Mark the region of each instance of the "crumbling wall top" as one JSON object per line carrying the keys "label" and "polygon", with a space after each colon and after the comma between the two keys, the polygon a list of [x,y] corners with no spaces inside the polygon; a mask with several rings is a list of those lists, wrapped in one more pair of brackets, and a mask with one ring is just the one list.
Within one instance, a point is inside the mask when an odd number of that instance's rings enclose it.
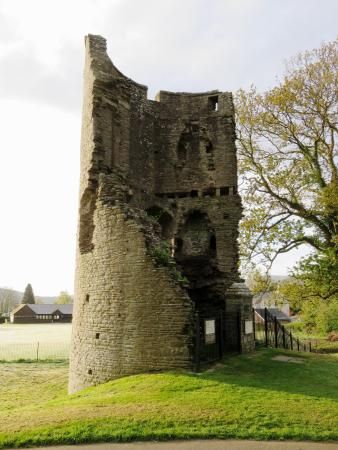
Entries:
{"label": "crumbling wall top", "polygon": [[85,38],[86,53],[89,58],[91,67],[94,71],[95,75],[99,78],[106,79],[108,75],[108,77],[119,78],[123,79],[129,83],[134,85],[142,89],[147,92],[148,88],[144,85],[136,82],[122,73],[112,62],[107,52],[107,44],[106,39],[99,35],[88,34]]}

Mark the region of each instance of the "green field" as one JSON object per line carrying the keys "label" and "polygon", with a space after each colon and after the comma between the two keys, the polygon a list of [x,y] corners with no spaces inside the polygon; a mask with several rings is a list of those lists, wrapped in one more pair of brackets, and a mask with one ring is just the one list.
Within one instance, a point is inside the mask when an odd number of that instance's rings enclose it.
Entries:
{"label": "green field", "polygon": [[[216,438],[338,440],[338,362],[333,356],[296,353],[265,349],[252,354],[227,357],[213,369],[199,374],[175,372],[130,376],[88,389],[70,396],[66,394],[67,375],[68,367],[66,363],[0,363],[1,382],[0,387],[0,447],[111,441],[192,438]],[[302,363],[277,361],[271,358],[281,354],[302,357]]]}
{"label": "green field", "polygon": [[71,329],[71,324],[52,324],[0,324],[0,361],[9,361],[22,360],[67,359],[69,356],[69,352]]}

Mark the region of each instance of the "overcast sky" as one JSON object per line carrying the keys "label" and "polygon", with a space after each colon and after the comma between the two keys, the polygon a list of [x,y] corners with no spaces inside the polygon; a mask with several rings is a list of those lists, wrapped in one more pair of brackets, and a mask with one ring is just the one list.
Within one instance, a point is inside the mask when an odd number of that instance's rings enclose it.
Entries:
{"label": "overcast sky", "polygon": [[[78,194],[82,75],[84,50],[84,34],[102,34],[108,40],[108,52],[115,65],[128,76],[141,83],[148,85],[151,99],[159,89],[176,91],[235,90],[249,87],[253,82],[261,91],[274,86],[278,77],[282,77],[284,62],[298,52],[317,47],[323,42],[335,39],[337,32],[338,0],[52,0],[0,0],[0,212],[0,285],[23,290],[29,281],[38,295],[56,295],[62,290],[73,291]],[[286,256],[277,263],[273,270],[274,274],[286,274],[288,264],[294,261],[294,257]]]}

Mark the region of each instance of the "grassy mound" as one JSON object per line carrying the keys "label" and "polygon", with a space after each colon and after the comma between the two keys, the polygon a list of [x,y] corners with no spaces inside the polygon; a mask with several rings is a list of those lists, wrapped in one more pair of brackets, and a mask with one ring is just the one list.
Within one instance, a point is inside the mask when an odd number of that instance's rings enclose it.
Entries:
{"label": "grassy mound", "polygon": [[[285,439],[338,440],[338,360],[326,355],[300,354],[270,350],[263,350],[253,354],[229,357],[209,371],[199,374],[176,372],[130,376],[88,389],[71,396],[66,395],[67,374],[68,366],[64,363],[0,364],[0,370],[2,382],[0,388],[0,447],[94,442],[162,439],[207,438]],[[270,358],[281,354],[301,356],[303,363],[277,361]]]}

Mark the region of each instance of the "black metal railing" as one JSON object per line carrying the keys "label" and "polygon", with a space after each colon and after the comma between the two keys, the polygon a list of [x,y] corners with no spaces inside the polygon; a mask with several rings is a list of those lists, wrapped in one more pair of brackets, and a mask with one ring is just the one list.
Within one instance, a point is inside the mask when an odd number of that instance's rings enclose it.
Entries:
{"label": "black metal railing", "polygon": [[199,371],[201,363],[202,364],[214,362],[221,359],[224,353],[224,317],[223,313],[219,313],[210,316],[206,316],[197,314],[195,318],[195,371]]}
{"label": "black metal railing", "polygon": [[291,331],[287,330],[284,325],[280,323],[274,315],[270,313],[268,309],[264,308],[263,318],[253,307],[253,313],[254,335],[256,345],[264,345],[267,347],[281,348],[298,351],[311,352],[311,342],[306,343],[293,336]]}

